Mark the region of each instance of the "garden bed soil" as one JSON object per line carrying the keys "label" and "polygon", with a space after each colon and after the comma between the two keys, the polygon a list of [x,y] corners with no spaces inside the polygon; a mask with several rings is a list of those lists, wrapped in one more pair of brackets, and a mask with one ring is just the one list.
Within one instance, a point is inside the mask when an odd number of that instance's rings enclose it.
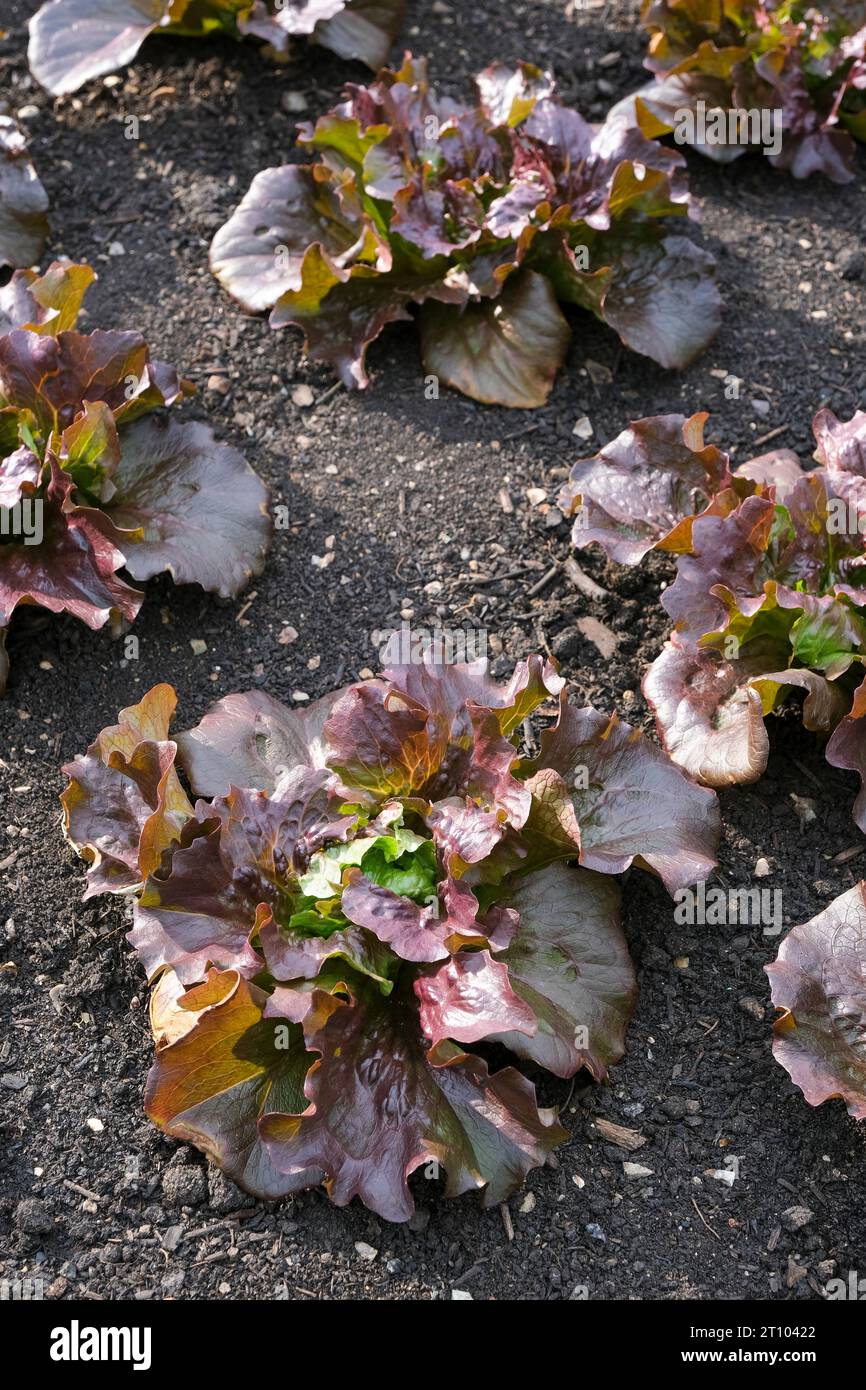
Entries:
{"label": "garden bed soil", "polygon": [[[811,1110],[770,1055],[772,1009],[763,968],[779,945],[759,927],[679,927],[662,886],[640,870],[628,875],[623,916],[641,986],[626,1056],[606,1086],[542,1080],[542,1100],[560,1105],[572,1138],[500,1213],[471,1196],[445,1203],[436,1182],[413,1178],[419,1213],[407,1227],[386,1224],[357,1204],[339,1211],[318,1191],[274,1206],[254,1204],[188,1148],[162,1137],[144,1117],[141,1098],[150,1055],[145,982],[125,939],[126,911],[115,899],[80,903],[83,869],[61,837],[59,767],[158,680],[178,688],[182,726],[196,722],[214,697],[259,685],[289,703],[301,691],[313,698],[377,665],[374,634],[402,622],[482,625],[498,672],[539,646],[556,654],[575,695],[652,730],[639,681],[667,631],[658,593],[673,571],[661,558],[628,572],[587,551],[580,562],[609,595],[589,600],[567,578],[568,528],[548,509],[571,463],[640,415],[709,409],[709,437],[745,460],[769,436],[809,457],[811,415],[825,403],[845,417],[866,401],[863,254],[865,156],[858,154],[858,182],[842,188],[778,175],[757,155],[724,169],[689,156],[705,244],[716,254],[725,308],[720,337],[687,372],[672,374],[622,350],[611,331],[576,312],[571,352],[546,408],[529,413],[482,407],[447,391],[428,401],[412,325],[390,328],[370,353],[371,390],[349,395],[323,369],[303,363],[298,335],[243,316],[208,273],[207,245],[259,169],[291,158],[297,93],[311,116],[333,104],[344,81],[364,74],[321,50],[300,47],[286,67],[270,66],[255,43],[150,40],[133,68],[57,103],[30,83],[23,57],[29,3],[0,0],[0,88],[15,110],[30,104],[34,159],[52,200],[50,253],[91,260],[98,272],[85,326],[142,328],[157,355],[179,366],[201,389],[187,410],[243,449],[291,520],[276,536],[266,572],[232,603],[155,580],[136,626],[137,660],[107,633],[36,613],[15,618],[9,691],[0,705],[0,961],[2,1113],[0,1278],[41,1274],[49,1298],[232,1299],[448,1299],[458,1289],[477,1299],[817,1299],[828,1278],[866,1267],[866,1141],[839,1102]],[[770,766],[760,783],[723,794],[722,872],[730,885],[750,886],[759,857],[772,871],[759,885],[781,890],[786,925],[811,917],[864,872],[866,843],[849,816],[855,779],[830,768],[794,710],[772,723]],[[593,118],[643,80],[636,5],[492,0],[428,5],[409,0],[404,44],[428,55],[434,80],[466,97],[472,74],[493,59],[529,58],[555,68],[563,96]],[[635,1129],[646,1142],[632,1153],[611,1143],[599,1120]],[[739,399],[725,398],[724,372],[742,379]],[[813,801],[816,818],[803,826],[795,798]],[[590,445],[572,434],[585,415],[595,431]],[[708,1175],[735,1161],[733,1185]],[[652,1171],[629,1179],[624,1160]]]}

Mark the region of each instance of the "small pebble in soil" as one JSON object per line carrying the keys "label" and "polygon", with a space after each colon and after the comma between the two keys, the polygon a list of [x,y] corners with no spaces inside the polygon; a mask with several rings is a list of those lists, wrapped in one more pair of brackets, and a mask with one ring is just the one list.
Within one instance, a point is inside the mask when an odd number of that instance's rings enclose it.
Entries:
{"label": "small pebble in soil", "polygon": [[760,1022],[764,1021],[764,1008],[760,1001],[751,996],[744,996],[738,1000],[738,1005],[740,1009]]}
{"label": "small pebble in soil", "polygon": [[795,1205],[781,1212],[780,1219],[786,1231],[793,1233],[802,1229],[814,1220],[814,1212],[802,1205]]}

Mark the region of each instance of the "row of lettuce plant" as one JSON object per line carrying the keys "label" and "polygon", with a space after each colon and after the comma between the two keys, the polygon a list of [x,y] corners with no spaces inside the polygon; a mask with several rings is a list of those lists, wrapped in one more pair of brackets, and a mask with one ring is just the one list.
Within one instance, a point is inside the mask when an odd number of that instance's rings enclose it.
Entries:
{"label": "row of lettuce plant", "polygon": [[166,570],[177,583],[193,582],[224,597],[234,595],[263,565],[270,534],[266,489],[238,450],[216,439],[207,424],[152,413],[181,401],[195,389],[165,363],[152,359],[145,339],[137,331],[75,331],[84,293],[96,277],[89,266],[56,260],[43,275],[20,269],[0,291],[0,690],[9,672],[4,640],[15,609],[24,604],[72,614],[94,629],[135,617],[144,596],[117,573],[121,570],[139,582]]}
{"label": "row of lettuce plant", "polygon": [[476,101],[469,106],[435,94],[428,82],[425,63],[408,55],[399,71],[385,69],[370,86],[349,85],[343,102],[312,125],[301,125],[298,143],[313,159],[309,164],[287,163],[258,173],[238,209],[214,237],[210,262],[217,278],[248,312],[270,311],[270,325],[302,327],[309,357],[332,365],[348,388],[366,387],[365,351],[388,323],[411,318],[410,307],[420,306],[418,321],[425,370],[478,401],[531,408],[546,401],[571,335],[560,301],[590,311],[616,331],[625,345],[668,367],[683,367],[704,349],[718,330],[720,310],[713,258],[689,238],[671,230],[670,218],[694,215],[682,154],[642,135],[622,114],[609,116],[597,129],[557,99],[551,75],[528,63],[490,66],[476,78]]}
{"label": "row of lettuce plant", "polygon": [[730,163],[758,141],[758,131],[731,122],[731,113],[777,113],[778,130],[771,131],[774,148],[766,151],[771,164],[801,179],[818,171],[839,184],[853,179],[854,140],[866,141],[866,10],[860,0],[823,0],[819,6],[808,0],[643,0],[641,19],[651,38],[645,65],[655,79],[624,104],[642,129],[653,136],[674,130],[678,138],[717,162]]}
{"label": "row of lettuce plant", "polygon": [[[396,666],[301,709],[287,708],[261,690],[221,698],[194,729],[171,737],[175,691],[158,685],[69,766],[64,800],[66,835],[89,864],[85,897],[110,892],[132,897],[131,942],[154,989],[150,1012],[157,1054],[146,1089],[146,1112],[169,1134],[195,1143],[250,1193],[271,1199],[322,1183],[339,1206],[357,1196],[387,1220],[405,1220],[414,1210],[408,1178],[423,1165],[429,1177],[444,1169],[447,1196],[480,1188],[485,1204],[502,1202],[566,1135],[553,1110],[538,1107],[534,1084],[512,1065],[490,1068],[501,1048],[529,1065],[568,1079],[583,1068],[600,1080],[620,1057],[637,990],[620,922],[619,875],[633,863],[659,876],[672,893],[711,871],[719,832],[717,796],[691,782],[654,743],[624,722],[568,703],[555,666],[532,656],[504,686],[489,679],[485,664]],[[518,741],[529,715],[558,699],[558,716],[541,734],[540,749],[521,753]]]}
{"label": "row of lettuce plant", "polygon": [[71,93],[95,78],[113,72],[134,60],[142,44],[152,33],[199,37],[221,34],[238,39],[250,36],[264,41],[276,53],[285,55],[292,41],[301,38],[329,49],[342,58],[360,60],[374,71],[385,62],[402,20],[403,0],[146,0],[47,0],[30,21],[29,65],[38,82],[54,95]]}

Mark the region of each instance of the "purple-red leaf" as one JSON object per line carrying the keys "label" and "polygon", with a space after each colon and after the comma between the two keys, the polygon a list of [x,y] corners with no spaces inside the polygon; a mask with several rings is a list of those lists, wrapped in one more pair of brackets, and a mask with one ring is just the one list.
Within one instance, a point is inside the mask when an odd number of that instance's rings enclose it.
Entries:
{"label": "purple-red leaf", "polygon": [[558,501],[567,514],[577,513],[573,531],[574,544],[581,548],[596,541],[617,564],[634,565],[652,548],[677,551],[689,547],[693,514],[702,511],[720,487],[727,471],[728,458],[713,445],[704,444],[703,432],[707,414],[697,414],[687,419],[681,415],[659,416],[636,421],[590,459],[576,463]]}
{"label": "purple-red leaf", "polygon": [[113,481],[116,490],[109,509],[116,526],[139,533],[127,545],[126,570],[140,582],[166,569],[177,583],[195,583],[223,597],[233,597],[253,575],[261,573],[270,536],[267,489],[237,449],[216,440],[209,427],[197,421],[178,423],[171,419],[141,419],[123,431],[121,460]]}
{"label": "purple-red leaf", "polygon": [[519,929],[505,953],[497,958],[505,967],[515,994],[524,1002],[537,1026],[532,1029],[504,1030],[498,1040],[518,1055],[547,1068],[557,1076],[570,1077],[584,1065],[596,1080],[606,1079],[608,1068],[620,1060],[625,1049],[625,1033],[637,996],[635,975],[619,920],[620,888],[611,878],[555,863],[519,879],[509,902],[519,915]]}
{"label": "purple-red leaf", "polygon": [[[567,820],[561,819],[562,832],[558,841],[547,839],[548,853],[541,855],[541,862],[553,857],[552,846],[558,842],[558,858],[576,857],[584,867],[608,873],[621,873],[636,859],[658,873],[671,893],[686,885],[705,879],[714,866],[720,826],[717,799],[712,792],[694,785],[639,729],[589,708],[579,709],[563,700],[557,725],[542,734],[540,755],[525,766],[531,783],[539,775],[554,772],[560,779],[554,800],[570,820],[569,805],[579,830],[576,840],[566,834]],[[525,827],[531,855],[533,816]]]}
{"label": "purple-red leaf", "polygon": [[138,704],[120,711],[118,725],[104,729],[85,755],[62,768],[71,781],[61,796],[66,834],[80,855],[90,863],[85,897],[109,891],[123,891],[138,885],[159,865],[164,849],[179,840],[182,828],[193,812],[173,765],[177,748],[167,735],[176,704],[176,695],[170,685],[159,685],[151,689]]}
{"label": "purple-red leaf", "polygon": [[5,267],[22,268],[31,266],[39,260],[48,232],[47,208],[48,197],[28,156],[25,135],[9,115],[0,115],[0,269]]}
{"label": "purple-red leaf", "polygon": [[[340,105],[301,132],[300,142],[316,159],[308,167],[282,166],[259,173],[239,207],[213,240],[210,265],[229,292],[254,311],[272,306],[271,327],[302,327],[309,357],[332,365],[348,388],[367,386],[366,350],[387,324],[407,319],[417,304],[426,375],[485,402],[529,409],[546,401],[567,349],[571,330],[556,301],[576,302],[613,326],[625,342],[665,365],[682,366],[706,345],[718,327],[719,301],[712,279],[713,260],[685,238],[666,235],[660,219],[690,213],[684,160],[616,115],[595,132],[584,119],[555,100],[551,76],[528,64],[492,66],[478,77],[479,103],[467,108],[430,91],[424,62],[408,55],[399,71],[384,69],[369,87],[350,87]],[[316,30],[334,32],[358,16],[352,6]]]}
{"label": "purple-red leaf", "polygon": [[536,1017],[531,1007],[516,994],[511,986],[509,968],[486,951],[462,951],[435,968],[418,976],[414,988],[418,999],[421,1028],[430,1044],[435,1046],[444,1039],[451,1038],[462,1043],[473,1043],[497,1033],[517,1032],[532,1035],[537,1031]]}
{"label": "purple-red leaf", "polygon": [[835,899],[826,909],[804,924],[794,927],[782,943],[777,960],[765,968],[770,978],[773,1004],[782,1012],[774,1027],[773,1053],[811,1105],[816,1106],[828,1099],[841,1098],[854,1118],[866,1120],[866,885],[862,882]]}
{"label": "purple-red leaf", "polygon": [[224,796],[232,786],[273,792],[282,770],[300,764],[319,768],[325,765],[325,751],[322,734],[326,720],[342,692],[336,692],[300,709],[289,708],[260,689],[241,694],[232,694],[216,702],[196,727],[178,735],[179,760],[195,794],[206,797]]}
{"label": "purple-red leaf", "polygon": [[545,403],[566,353],[571,336],[569,326],[558,307],[555,294],[548,280],[530,270],[510,276],[500,297],[460,307],[428,301],[421,317],[422,352],[425,368],[445,383],[480,401],[530,409]]}
{"label": "purple-red leaf", "polygon": [[473,1189],[483,1189],[484,1206],[499,1204],[517,1187],[531,1168],[541,1165],[552,1148],[567,1137],[550,1111],[537,1108],[534,1087],[511,1067],[491,1075],[483,1061],[446,1042],[426,1051],[415,1011],[408,1003],[391,1002],[369,991],[352,1005],[337,1009],[307,1044],[322,1055],[307,1076],[305,1091],[311,1107],[304,1116],[267,1115],[259,1127],[273,1166],[294,1182],[306,1169],[317,1168],[325,1173],[325,1185],[332,1200],[341,1207],[357,1196],[386,1221],[407,1221],[415,1208],[406,1179],[423,1164],[433,1161],[446,1169],[446,1195],[452,1197]]}

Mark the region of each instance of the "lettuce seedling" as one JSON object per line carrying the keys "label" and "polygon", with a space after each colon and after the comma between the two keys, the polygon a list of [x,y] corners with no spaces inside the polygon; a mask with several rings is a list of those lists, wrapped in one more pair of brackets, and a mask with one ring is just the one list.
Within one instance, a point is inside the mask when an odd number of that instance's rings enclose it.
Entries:
{"label": "lettuce seedling", "polygon": [[[728,163],[762,144],[771,164],[802,179],[818,171],[837,184],[852,180],[853,138],[866,141],[866,12],[859,0],[825,0],[820,6],[799,0],[643,0],[642,21],[652,37],[646,64],[656,80],[624,103],[641,129],[653,135],[673,130],[678,139],[718,162]],[[760,121],[772,117],[769,130]]]}
{"label": "lettuce seedling", "polygon": [[[806,472],[792,450],[778,450],[751,460],[731,472],[728,456],[702,438],[707,415],[654,417],[636,422],[591,459],[577,463],[559,501],[574,517],[573,541],[579,547],[598,542],[615,562],[633,566],[652,548],[677,556],[677,577],[660,599],[676,627],[644,678],[643,690],[655,714],[661,739],[674,761],[703,783],[717,787],[756,780],[765,769],[769,747],[763,716],[779,708],[794,691],[804,692],[803,719],[807,727],[829,737],[827,761],[866,775],[866,545],[866,412],[842,423],[826,408],[813,419],[818,467]],[[854,802],[854,820],[866,831],[866,790]]]}
{"label": "lettuce seedling", "polygon": [[[289,709],[260,690],[221,698],[191,732],[168,736],[176,695],[166,684],[153,689],[65,770],[71,780],[62,797],[67,837],[89,864],[85,897],[112,891],[134,897],[132,944],[154,989],[150,1011],[157,1056],[145,1091],[147,1112],[168,1134],[194,1142],[249,1192],[270,1199],[323,1183],[338,1206],[358,1196],[384,1219],[406,1220],[414,1209],[407,1178],[422,1165],[445,1169],[447,1196],[482,1188],[486,1205],[501,1202],[565,1135],[552,1110],[538,1108],[534,1086],[511,1064],[493,1072],[470,1045],[496,1042],[516,1057],[567,1079],[584,1067],[599,1080],[620,1057],[635,995],[634,975],[619,921],[619,874],[634,862],[659,875],[670,891],[708,875],[720,831],[716,796],[690,782],[653,743],[629,725],[568,703],[554,667],[533,656],[503,686],[488,679],[485,664],[398,666],[301,709]],[[559,714],[534,757],[521,757],[516,742],[529,714],[559,696]],[[178,765],[198,799],[193,807],[182,786]]]}
{"label": "lettuce seedling", "polygon": [[626,345],[668,367],[682,367],[705,348],[719,327],[719,302],[712,258],[687,237],[671,233],[665,219],[691,212],[683,157],[630,128],[624,117],[609,117],[598,130],[556,99],[551,76],[528,64],[491,66],[476,79],[477,101],[467,108],[430,90],[424,62],[407,56],[399,71],[384,70],[369,87],[348,86],[345,101],[314,124],[300,127],[299,145],[314,157],[310,165],[287,164],[258,173],[242,203],[212,241],[211,267],[223,286],[251,313],[269,309],[273,328],[295,325],[304,329],[309,357],[332,365],[348,388],[366,387],[365,351],[388,323],[411,318],[409,307],[417,304],[424,366],[433,377],[480,401],[527,408],[544,403],[567,350],[570,330],[557,301],[586,308],[614,329]]}
{"label": "lettuce seedling", "polygon": [[17,123],[8,115],[0,114],[0,270],[23,268],[36,264],[41,257],[48,231],[48,196],[28,155],[26,138]]}
{"label": "lettuce seedling", "polygon": [[773,1053],[813,1107],[830,1098],[841,1098],[854,1119],[866,1119],[866,884],[862,881],[836,899],[813,919],[792,929],[782,944],[776,961],[764,967],[771,980],[772,1001],[781,1013],[774,1026]]}
{"label": "lettuce seedling", "polygon": [[112,618],[134,619],[144,596],[117,575],[121,568],[138,581],[167,569],[177,583],[194,582],[227,598],[263,567],[270,531],[265,487],[237,450],[216,440],[207,425],[150,414],[156,409],[179,401],[195,389],[166,364],[152,359],[142,335],[132,331],[77,332],[75,326],[84,294],[95,277],[89,266],[55,261],[44,275],[20,269],[0,291],[0,691],[9,672],[4,639],[15,608],[24,603],[74,615],[96,630]]}
{"label": "lettuce seedling", "polygon": [[360,60],[374,71],[385,62],[402,19],[403,0],[47,0],[30,21],[29,64],[36,81],[55,95],[72,92],[91,80],[132,62],[147,37],[154,33],[200,37],[219,33],[238,39],[249,36],[264,40],[278,53],[286,53],[293,38],[304,37],[344,58]]}

